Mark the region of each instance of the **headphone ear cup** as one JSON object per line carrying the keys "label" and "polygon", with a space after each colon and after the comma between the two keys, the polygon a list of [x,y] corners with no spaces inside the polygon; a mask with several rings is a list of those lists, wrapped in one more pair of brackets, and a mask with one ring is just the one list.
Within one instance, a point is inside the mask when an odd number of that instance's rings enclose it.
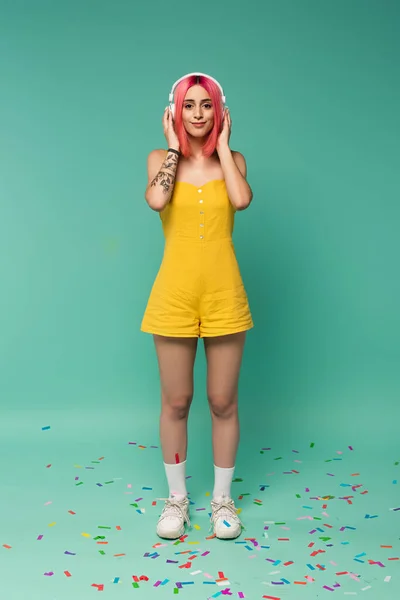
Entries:
{"label": "headphone ear cup", "polygon": [[171,114],[174,121],[175,118],[175,103],[171,103],[170,107],[171,111]]}

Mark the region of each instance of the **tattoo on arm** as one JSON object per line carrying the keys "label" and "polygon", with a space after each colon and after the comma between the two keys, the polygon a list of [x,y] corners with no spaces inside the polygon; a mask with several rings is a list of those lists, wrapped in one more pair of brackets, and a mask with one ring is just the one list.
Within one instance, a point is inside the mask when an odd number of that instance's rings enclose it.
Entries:
{"label": "tattoo on arm", "polygon": [[[151,183],[151,188],[158,184],[162,186],[164,193],[168,193],[174,184],[175,179],[175,175],[179,157],[174,153],[169,153],[163,163],[160,170]],[[162,170],[165,169],[171,169],[173,172],[173,174]]]}

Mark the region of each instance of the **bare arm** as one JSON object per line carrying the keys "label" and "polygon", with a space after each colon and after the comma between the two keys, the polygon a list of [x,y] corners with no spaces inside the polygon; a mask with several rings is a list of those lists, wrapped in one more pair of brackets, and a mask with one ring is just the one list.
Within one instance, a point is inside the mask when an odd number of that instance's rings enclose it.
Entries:
{"label": "bare arm", "polygon": [[179,160],[179,156],[175,153],[160,149],[151,151],[148,157],[147,161],[148,179],[148,183],[145,194],[145,198],[150,208],[158,212],[162,211],[171,199],[174,187],[177,168]]}

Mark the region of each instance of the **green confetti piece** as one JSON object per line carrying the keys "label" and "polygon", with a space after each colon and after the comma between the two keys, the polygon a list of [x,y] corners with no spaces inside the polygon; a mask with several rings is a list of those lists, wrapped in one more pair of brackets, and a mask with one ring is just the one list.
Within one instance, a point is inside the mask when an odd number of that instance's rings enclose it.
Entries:
{"label": "green confetti piece", "polygon": [[115,482],[113,481],[109,481],[105,482],[105,484],[110,484]]}
{"label": "green confetti piece", "polygon": [[84,482],[79,482],[75,484],[76,486],[83,485]]}
{"label": "green confetti piece", "polygon": [[99,550],[99,553],[103,555],[105,555],[105,551],[101,550]]}
{"label": "green confetti piece", "polygon": [[131,503],[130,506],[132,506],[136,508],[138,508],[139,505],[136,503]]}
{"label": "green confetti piece", "polygon": [[322,518],[314,516],[313,519],[316,520],[322,520]]}
{"label": "green confetti piece", "polygon": [[313,448],[315,444],[313,441],[310,445],[310,448]]}
{"label": "green confetti piece", "polygon": [[285,522],[276,522],[273,524],[278,525],[284,525],[287,523]]}
{"label": "green confetti piece", "polygon": [[100,464],[100,461],[91,461],[91,463],[98,464]]}
{"label": "green confetti piece", "polygon": [[107,526],[99,526],[97,527],[103,529],[107,529],[111,530],[111,527]]}
{"label": "green confetti piece", "polygon": [[139,588],[139,584],[136,582],[132,582],[132,587],[135,588]]}
{"label": "green confetti piece", "polygon": [[107,538],[104,536],[97,536],[93,538],[95,539],[93,540],[103,540]]}
{"label": "green confetti piece", "polygon": [[298,498],[301,498],[301,495],[300,494],[296,494],[297,499]]}
{"label": "green confetti piece", "polygon": [[282,459],[282,457],[278,457],[273,460],[278,460]]}
{"label": "green confetti piece", "polygon": [[234,483],[239,482],[243,482],[243,479],[241,478],[235,478],[232,482]]}
{"label": "green confetti piece", "polygon": [[175,587],[174,590],[175,591],[172,593],[177,594],[179,593],[179,589]]}

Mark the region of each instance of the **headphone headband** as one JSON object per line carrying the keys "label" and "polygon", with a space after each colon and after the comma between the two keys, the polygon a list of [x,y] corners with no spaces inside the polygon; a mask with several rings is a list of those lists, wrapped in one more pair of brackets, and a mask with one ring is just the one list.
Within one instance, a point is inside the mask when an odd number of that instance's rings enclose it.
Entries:
{"label": "headphone headband", "polygon": [[221,92],[221,96],[222,102],[224,105],[226,100],[223,89],[220,83],[214,78],[209,75],[202,73],[198,72],[194,72],[185,75],[177,80],[173,85],[171,89],[171,91],[169,95],[169,102],[173,104],[174,93],[177,86],[182,80],[190,76],[195,75],[200,76],[204,76],[210,79],[216,83],[219,88]]}

